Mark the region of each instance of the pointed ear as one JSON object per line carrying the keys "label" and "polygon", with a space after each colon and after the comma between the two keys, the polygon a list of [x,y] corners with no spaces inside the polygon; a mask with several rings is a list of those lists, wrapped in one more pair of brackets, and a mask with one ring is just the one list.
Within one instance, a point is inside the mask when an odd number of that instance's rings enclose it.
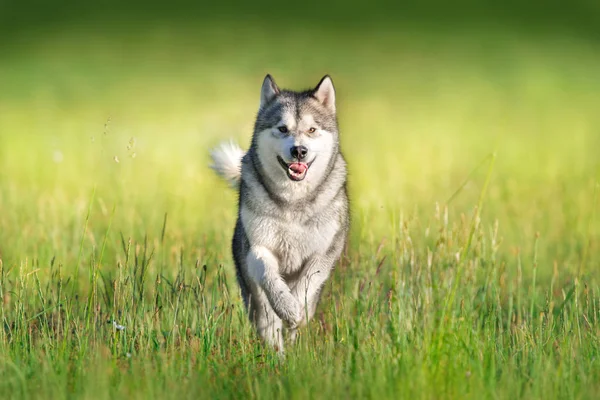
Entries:
{"label": "pointed ear", "polygon": [[326,74],[321,80],[314,90],[314,97],[326,107],[334,113],[336,109],[335,100],[335,90],[331,78]]}
{"label": "pointed ear", "polygon": [[281,92],[279,88],[269,73],[264,79],[261,90],[260,107],[261,109],[268,103],[276,96]]}

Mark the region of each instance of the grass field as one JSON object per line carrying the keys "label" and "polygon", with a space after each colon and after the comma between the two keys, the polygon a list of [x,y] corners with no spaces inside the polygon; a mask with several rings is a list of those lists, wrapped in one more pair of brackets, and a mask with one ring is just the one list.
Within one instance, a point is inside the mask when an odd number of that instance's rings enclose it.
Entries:
{"label": "grass field", "polygon": [[[226,26],[153,26],[151,30],[97,32],[76,25],[4,49],[0,64],[0,398],[397,398],[592,399],[600,390],[600,54],[598,43],[579,37],[526,34],[494,30],[445,33],[407,28],[364,32],[291,29],[276,37],[253,24]],[[299,89],[316,84],[323,74],[330,73],[337,87],[342,146],[349,164],[353,223],[349,247],[326,288],[317,315],[284,360],[259,345],[242,309],[229,247],[236,211],[236,194],[208,170],[208,148],[229,136],[248,146],[263,76],[269,71],[281,86]]]}

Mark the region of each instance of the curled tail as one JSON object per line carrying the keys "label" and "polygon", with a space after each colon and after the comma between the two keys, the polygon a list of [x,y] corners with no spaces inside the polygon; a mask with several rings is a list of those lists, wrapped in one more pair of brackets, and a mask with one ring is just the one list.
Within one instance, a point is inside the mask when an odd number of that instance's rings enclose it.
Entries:
{"label": "curled tail", "polygon": [[241,176],[241,169],[242,159],[245,153],[239,146],[232,141],[221,143],[218,147],[214,148],[210,153],[213,163],[210,167],[220,176],[227,181],[233,186],[238,186]]}

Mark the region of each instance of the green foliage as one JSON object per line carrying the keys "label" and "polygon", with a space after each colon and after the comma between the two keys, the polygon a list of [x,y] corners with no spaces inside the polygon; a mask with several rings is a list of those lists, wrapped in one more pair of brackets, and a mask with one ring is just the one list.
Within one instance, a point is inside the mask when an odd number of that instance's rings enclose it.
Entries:
{"label": "green foliage", "polygon": [[[594,398],[600,388],[599,184],[600,113],[600,54],[594,42],[504,33],[492,30],[440,36],[412,29],[333,32],[296,28],[274,38],[268,28],[240,25],[189,26],[153,26],[151,30],[95,33],[70,26],[4,55],[0,64],[0,397],[5,398],[400,398]],[[233,136],[245,147],[249,140],[263,76],[269,71],[283,87],[299,88],[316,84],[324,73],[331,73],[338,92],[342,145],[349,163],[353,224],[349,246],[327,286],[316,317],[283,360],[259,344],[242,308],[229,249],[236,209],[236,196],[208,170],[208,149],[220,140]]]}

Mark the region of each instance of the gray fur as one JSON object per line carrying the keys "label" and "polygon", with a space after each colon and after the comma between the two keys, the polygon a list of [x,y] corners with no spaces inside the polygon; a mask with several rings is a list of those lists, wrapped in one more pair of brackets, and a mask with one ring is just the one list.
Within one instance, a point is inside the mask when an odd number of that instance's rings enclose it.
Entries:
{"label": "gray fur", "polygon": [[[283,329],[287,328],[290,338],[294,339],[298,328],[312,318],[319,300],[321,290],[340,256],[347,238],[350,223],[348,197],[346,187],[346,163],[339,149],[339,137],[333,85],[329,77],[324,77],[315,89],[299,92],[279,89],[269,74],[263,83],[261,94],[261,106],[257,116],[250,148],[242,158],[240,167],[238,217],[232,242],[232,251],[242,295],[250,317],[260,337],[279,351],[283,351]],[[301,144],[308,148],[305,176],[301,181],[293,181],[285,167],[300,162],[291,157],[287,149]],[[277,128],[283,124],[290,129],[283,135]],[[277,164],[278,155],[285,166]]]}

